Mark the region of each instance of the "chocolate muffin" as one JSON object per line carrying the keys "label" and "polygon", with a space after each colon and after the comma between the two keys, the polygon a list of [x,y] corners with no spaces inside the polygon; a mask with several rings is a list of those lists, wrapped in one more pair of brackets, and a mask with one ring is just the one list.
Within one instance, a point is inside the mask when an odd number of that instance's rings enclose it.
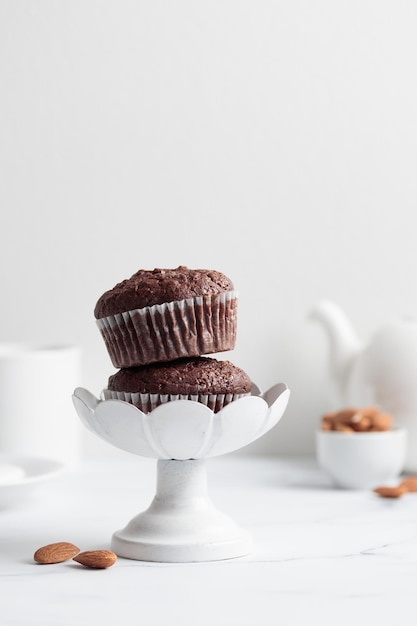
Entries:
{"label": "chocolate muffin", "polygon": [[103,392],[104,398],[122,400],[129,402],[145,413],[152,411],[155,407],[165,402],[181,399],[198,401],[204,404],[216,412],[233,401],[250,394],[252,384],[248,375],[242,370],[228,361],[220,361],[213,358],[203,357],[194,357],[167,363],[157,363],[146,366],[122,369],[108,379],[108,387]]}
{"label": "chocolate muffin", "polygon": [[220,272],[214,270],[196,269],[181,266],[175,269],[140,270],[102,295],[97,302],[94,313],[113,365],[118,368],[126,368],[176,360],[181,358],[221,352],[233,349],[236,341],[237,311],[237,293],[231,280]]}

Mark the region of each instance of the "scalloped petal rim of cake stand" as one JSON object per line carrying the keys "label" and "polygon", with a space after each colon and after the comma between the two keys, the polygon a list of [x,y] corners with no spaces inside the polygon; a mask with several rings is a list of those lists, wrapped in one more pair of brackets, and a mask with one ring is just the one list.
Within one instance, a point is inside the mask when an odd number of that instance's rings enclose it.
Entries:
{"label": "scalloped petal rim of cake stand", "polygon": [[206,458],[227,453],[245,446],[269,431],[281,418],[288,403],[290,392],[285,384],[279,383],[263,394],[254,386],[253,395],[232,402],[216,414],[198,401],[176,400],[159,406],[147,415],[129,403],[118,400],[99,400],[85,389],[77,388],[73,396],[74,405],[81,420],[87,428],[106,441],[128,452],[157,459],[157,485],[155,497],[148,508],[130,521],[126,527],[113,533],[110,547],[119,556],[136,560],[166,562],[196,562],[229,559],[246,555],[251,551],[253,542],[251,535],[213,505],[207,493]]}
{"label": "scalloped petal rim of cake stand", "polygon": [[165,403],[155,408],[152,412],[145,414],[133,405],[121,400],[99,400],[86,389],[78,388],[74,391],[73,400],[77,412],[81,420],[87,428],[109,443],[128,452],[147,457],[181,460],[204,458],[220,455],[242,448],[260,437],[278,423],[284,413],[289,399],[290,391],[284,383],[277,383],[264,394],[247,396],[232,402],[216,413],[201,403],[189,400],[177,400]]}

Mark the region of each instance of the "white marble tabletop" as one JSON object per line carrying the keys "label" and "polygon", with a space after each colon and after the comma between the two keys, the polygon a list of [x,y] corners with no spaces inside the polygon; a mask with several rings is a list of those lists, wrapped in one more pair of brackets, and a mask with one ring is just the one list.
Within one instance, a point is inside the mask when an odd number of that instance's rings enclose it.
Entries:
{"label": "white marble tabletop", "polygon": [[0,568],[0,626],[46,626],[136,623],[145,626],[271,625],[344,624],[417,624],[417,494],[408,494],[395,501],[381,498],[369,491],[346,491],[334,489],[313,459],[247,457],[237,454],[210,459],[208,463],[209,495],[217,506],[254,535],[254,550],[248,556],[217,562],[177,564],[143,562],[119,558],[114,566],[105,570],[91,570],[71,561],[53,565],[38,565],[33,560],[34,550],[47,543],[65,541],[73,542],[82,550],[109,548],[112,533],[149,505],[155,491],[156,461],[123,453],[84,460],[76,470],[67,471],[42,484],[19,506],[0,510],[1,555]]}

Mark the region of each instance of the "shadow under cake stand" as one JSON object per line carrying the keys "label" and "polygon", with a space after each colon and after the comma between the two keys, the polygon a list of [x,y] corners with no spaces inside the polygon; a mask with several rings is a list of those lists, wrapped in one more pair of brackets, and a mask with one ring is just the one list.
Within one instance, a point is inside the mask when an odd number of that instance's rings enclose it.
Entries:
{"label": "shadow under cake stand", "polygon": [[251,395],[232,402],[216,414],[201,403],[189,400],[175,400],[156,407],[151,413],[145,414],[131,404],[120,400],[99,400],[86,389],[78,388],[73,393],[74,406],[81,420],[88,429],[112,445],[136,455],[157,458],[157,483],[155,496],[148,509],[137,515],[122,529],[112,535],[111,548],[119,556],[136,560],[166,562],[193,562],[222,560],[246,555],[252,550],[252,536],[212,504],[207,491],[206,459],[228,453],[243,447],[263,435],[279,422],[286,409],[290,392],[285,384],[279,383],[263,394],[254,385]]}

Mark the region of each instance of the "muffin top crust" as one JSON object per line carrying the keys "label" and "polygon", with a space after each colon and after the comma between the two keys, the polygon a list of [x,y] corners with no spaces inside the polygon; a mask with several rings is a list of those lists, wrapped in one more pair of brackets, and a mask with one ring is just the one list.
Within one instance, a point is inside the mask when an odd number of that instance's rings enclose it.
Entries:
{"label": "muffin top crust", "polygon": [[240,394],[249,393],[252,385],[250,377],[244,371],[227,360],[223,361],[208,357],[197,357],[180,359],[167,363],[157,363],[146,366],[122,369],[110,377],[108,383],[108,390],[136,393],[177,394]]}
{"label": "muffin top crust", "polygon": [[197,269],[190,269],[185,266],[180,266],[175,269],[164,269],[156,268],[152,270],[140,269],[129,278],[124,280],[111,289],[107,291],[100,297],[95,306],[94,314],[97,319],[124,312],[164,303],[176,301],[198,296],[211,295],[233,290],[234,286],[231,280],[221,272],[215,270]]}

